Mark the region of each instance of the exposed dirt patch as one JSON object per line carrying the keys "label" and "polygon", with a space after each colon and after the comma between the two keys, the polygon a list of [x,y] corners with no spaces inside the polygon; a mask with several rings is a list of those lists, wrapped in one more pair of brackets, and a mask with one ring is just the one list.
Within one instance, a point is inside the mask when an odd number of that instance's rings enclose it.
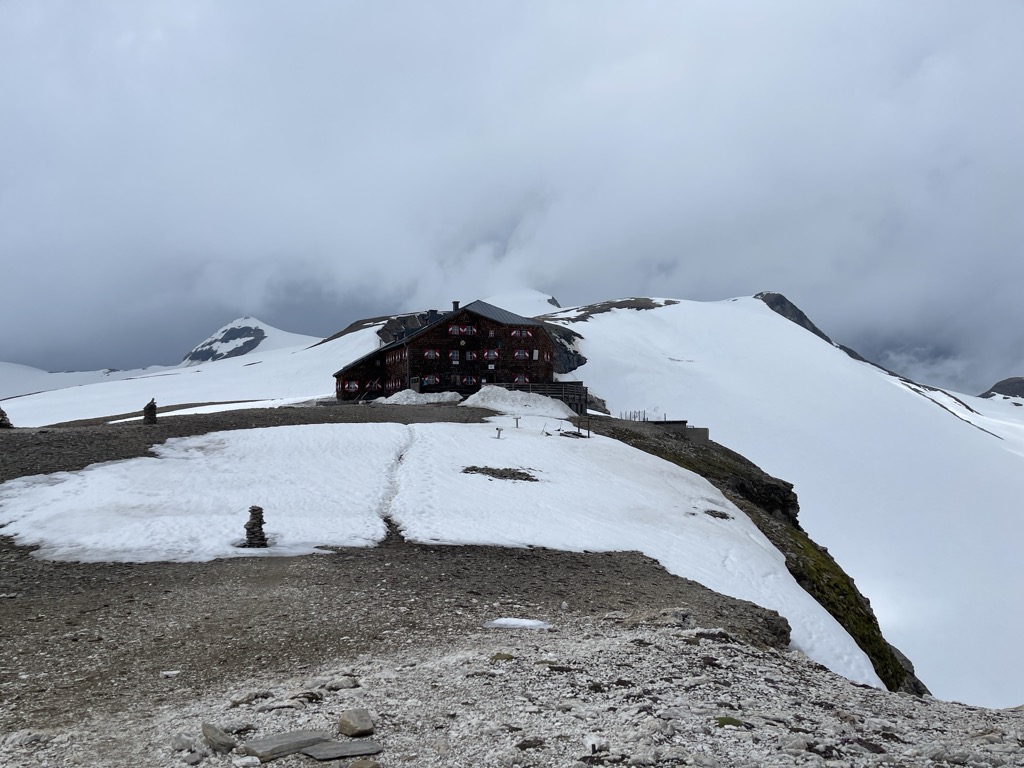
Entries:
{"label": "exposed dirt patch", "polygon": [[470,466],[463,469],[461,473],[472,474],[481,474],[495,479],[514,480],[533,482],[539,482],[538,478],[528,472],[521,469]]}

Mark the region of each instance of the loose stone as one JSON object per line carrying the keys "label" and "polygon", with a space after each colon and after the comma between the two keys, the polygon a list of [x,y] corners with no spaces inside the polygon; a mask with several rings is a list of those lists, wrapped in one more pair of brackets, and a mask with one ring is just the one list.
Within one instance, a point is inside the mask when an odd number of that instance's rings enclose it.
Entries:
{"label": "loose stone", "polygon": [[201,726],[201,731],[206,742],[215,752],[228,753],[237,747],[237,741],[220,728],[213,724],[204,722]]}
{"label": "loose stone", "polygon": [[356,708],[343,711],[339,716],[339,729],[343,734],[355,737],[371,735],[374,731],[374,726],[373,721],[368,710],[364,708]]}
{"label": "loose stone", "polygon": [[302,750],[302,754],[321,761],[338,759],[345,757],[354,757],[372,755],[380,753],[383,748],[380,744],[367,740],[346,742],[324,741]]}
{"label": "loose stone", "polygon": [[241,748],[244,754],[251,755],[259,758],[262,763],[299,752],[311,746],[330,739],[329,734],[321,731],[293,731],[265,738],[247,742]]}

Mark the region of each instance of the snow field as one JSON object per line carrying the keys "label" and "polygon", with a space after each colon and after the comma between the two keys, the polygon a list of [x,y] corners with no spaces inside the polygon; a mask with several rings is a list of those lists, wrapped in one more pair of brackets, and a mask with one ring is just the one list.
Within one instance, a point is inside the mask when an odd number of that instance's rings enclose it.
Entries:
{"label": "snow field", "polygon": [[[490,424],[438,424],[405,426],[393,424],[310,425],[226,432],[171,440],[158,449],[158,457],[95,465],[78,472],[23,478],[0,485],[0,520],[20,544],[40,544],[40,556],[54,559],[140,561],[196,561],[222,557],[311,553],[323,546],[370,546],[387,535],[383,517],[390,517],[410,540],[436,544],[479,544],[544,547],[580,551],[639,550],[660,561],[672,573],[698,581],[715,590],[778,610],[792,622],[794,646],[837,672],[857,681],[880,685],[867,660],[842,628],[793,581],[780,555],[743,514],[702,478],[623,444],[603,438],[573,439],[557,436],[552,419],[526,417],[517,430],[511,417],[495,417]],[[249,505],[262,505],[272,546],[262,551],[240,549]],[[497,479],[461,472],[468,465],[521,469],[539,478],[537,482]],[[705,509],[729,515],[728,519],[706,515]]]}
{"label": "snow field", "polygon": [[[370,546],[384,537],[386,530],[378,511],[386,501],[391,479],[389,471],[409,436],[403,426],[392,424],[353,424],[341,429],[318,425],[225,432],[171,440],[153,449],[159,456],[93,465],[81,471],[19,478],[0,485],[0,521],[11,523],[3,530],[24,545],[41,545],[38,555],[49,559],[87,561],[202,561],[223,557],[309,554],[321,545]],[[274,546],[264,550],[239,549],[251,504],[265,509],[265,531]]]}

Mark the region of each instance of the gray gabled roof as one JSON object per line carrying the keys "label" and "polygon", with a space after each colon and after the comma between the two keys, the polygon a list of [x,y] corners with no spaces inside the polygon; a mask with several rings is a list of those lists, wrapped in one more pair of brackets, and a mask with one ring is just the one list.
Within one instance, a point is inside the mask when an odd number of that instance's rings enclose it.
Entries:
{"label": "gray gabled roof", "polygon": [[402,338],[380,347],[354,360],[335,373],[336,377],[349,368],[379,354],[388,350],[406,345],[420,335],[433,328],[438,322],[464,310],[468,311],[506,325],[537,326],[543,326],[537,320],[521,316],[482,301],[477,300],[454,311],[442,313],[437,320],[422,327]]}
{"label": "gray gabled roof", "polygon": [[475,313],[500,323],[510,325],[524,325],[537,326],[542,325],[537,320],[521,316],[482,301],[477,300],[461,308]]}

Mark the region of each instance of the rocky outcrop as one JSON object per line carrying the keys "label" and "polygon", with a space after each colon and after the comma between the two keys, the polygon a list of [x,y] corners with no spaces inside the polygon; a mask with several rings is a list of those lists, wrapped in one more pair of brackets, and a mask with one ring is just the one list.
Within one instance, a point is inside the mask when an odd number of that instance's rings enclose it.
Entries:
{"label": "rocky outcrop", "polygon": [[13,428],[13,424],[11,422],[9,418],[2,408],[0,408],[0,429],[9,429]]}
{"label": "rocky outcrop", "polygon": [[899,692],[907,693],[918,696],[930,695],[931,693],[927,687],[916,675],[916,671],[914,666],[910,659],[897,648],[890,644],[890,648],[897,659],[903,667],[906,673],[906,676]]}
{"label": "rocky outcrop", "polygon": [[834,345],[833,341],[810,320],[806,314],[781,293],[766,291],[755,294],[754,298],[761,300],[771,309],[778,314],[812,333],[828,343]]}
{"label": "rocky outcrop", "polygon": [[1024,398],[1024,377],[1012,377],[999,381],[979,396],[985,398],[991,398],[1000,395],[1007,397],[1015,397]]}
{"label": "rocky outcrop", "polygon": [[583,339],[582,335],[566,327],[552,323],[544,322],[543,326],[555,343],[554,370],[555,374],[565,374],[573,371],[587,363],[587,358],[581,354],[578,348],[578,343]]}
{"label": "rocky outcrop", "polygon": [[257,326],[241,324],[224,329],[219,335],[212,337],[196,347],[183,358],[184,363],[200,363],[240,356],[255,350],[266,337],[266,333],[263,328]]}

